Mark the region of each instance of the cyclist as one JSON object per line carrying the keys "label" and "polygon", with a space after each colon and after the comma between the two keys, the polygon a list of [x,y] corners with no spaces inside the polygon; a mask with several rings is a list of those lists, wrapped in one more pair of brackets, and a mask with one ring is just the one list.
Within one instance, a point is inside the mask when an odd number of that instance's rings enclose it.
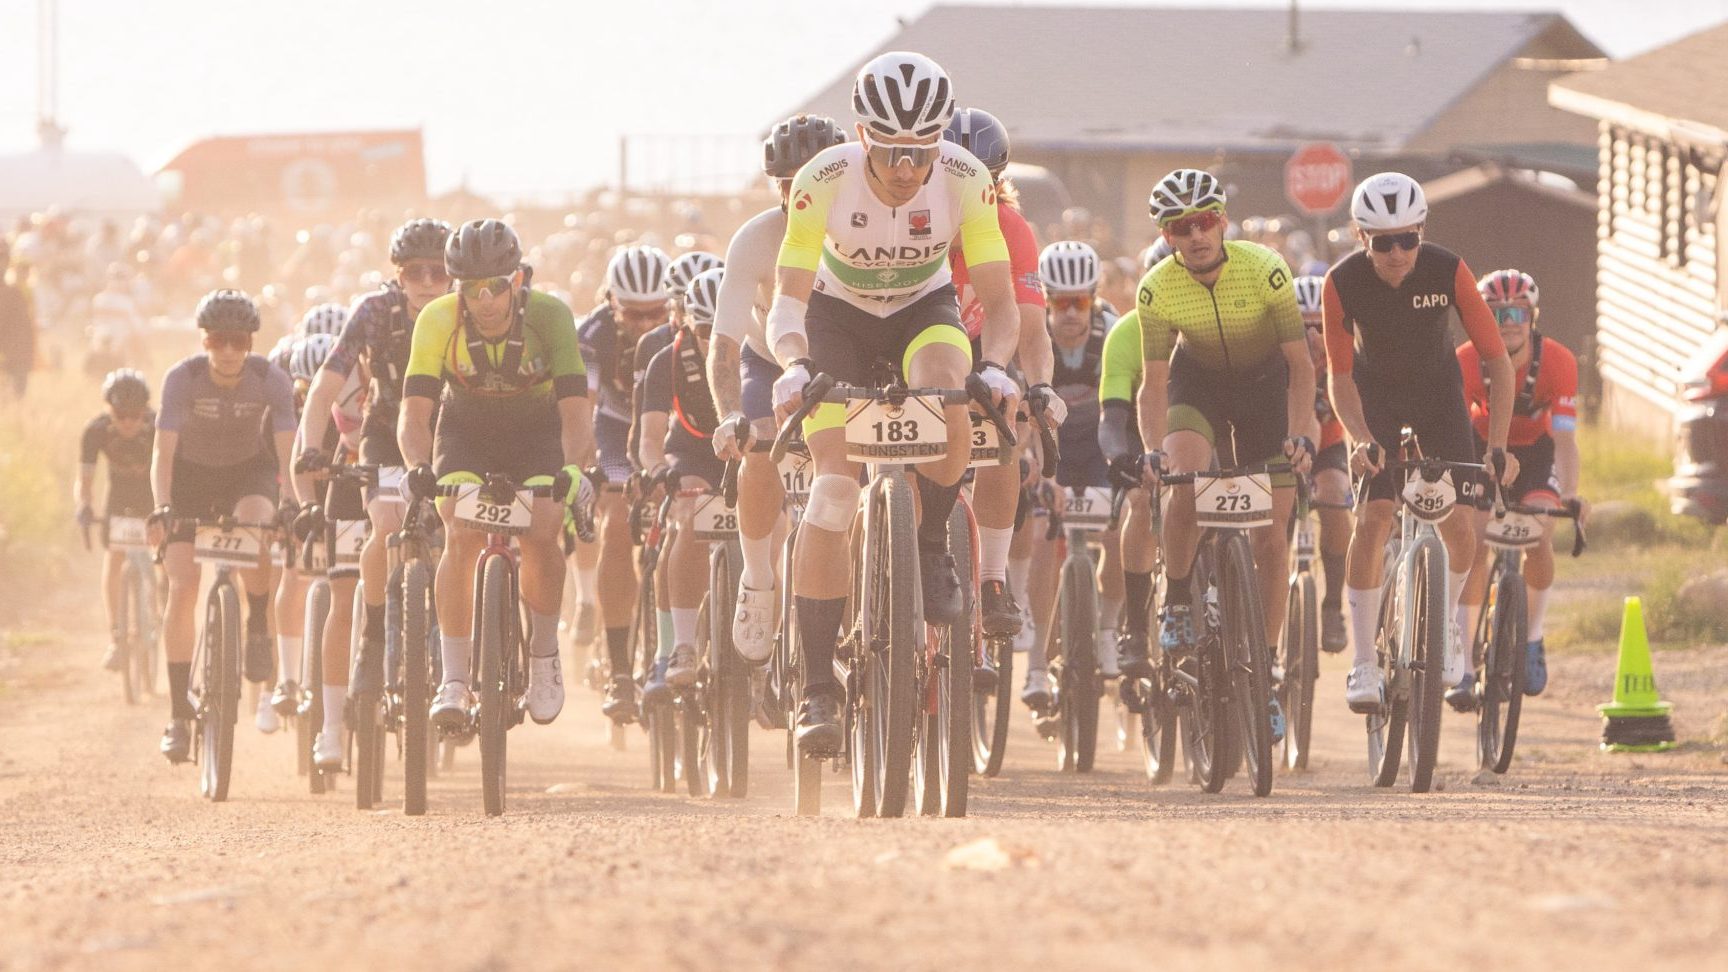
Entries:
{"label": "cyclist", "polygon": [[724,427],[742,430],[742,447],[737,432],[714,436],[714,453],[723,460],[741,460],[737,476],[739,541],[744,563],[733,624],[733,641],[741,657],[758,664],[769,659],[775,599],[774,527],[781,521],[785,492],[777,470],[764,454],[747,451],[753,441],[773,436],[772,386],[782,373],[765,341],[764,323],[774,292],[777,255],[785,233],[793,177],[819,152],[845,141],[845,134],[831,118],[798,114],[779,123],[764,141],[764,174],[775,182],[781,202],[750,219],[734,235],[725,254],[728,271],[721,280],[708,356],[708,382]]}
{"label": "cyclist", "polygon": [[637,584],[627,503],[622,491],[635,469],[629,446],[634,396],[634,347],[643,333],[668,320],[670,294],[665,283],[670,261],[666,254],[653,246],[638,245],[621,248],[612,257],[606,270],[606,302],[580,324],[581,355],[594,366],[588,378],[595,396],[593,426],[600,470],[607,479],[596,509],[599,519],[598,551],[577,550],[578,559],[596,552],[596,588],[601,624],[605,634],[611,670],[602,712],[620,724],[634,720],[637,710],[629,641]]}
{"label": "cyclist", "polygon": [[1316,372],[1315,414],[1319,425],[1318,449],[1312,467],[1313,499],[1327,505],[1319,510],[1320,536],[1319,547],[1325,587],[1321,605],[1321,647],[1328,652],[1341,652],[1348,642],[1342,608],[1342,593],[1345,582],[1345,559],[1349,544],[1350,519],[1348,510],[1342,508],[1350,499],[1348,451],[1344,439],[1344,429],[1333,410],[1327,389],[1325,345],[1321,329],[1324,277],[1306,274],[1295,278],[1293,285],[1302,317],[1311,358]]}
{"label": "cyclist", "polygon": [[[1037,267],[1048,304],[1048,331],[1053,347],[1053,389],[1067,405],[1067,416],[1058,433],[1060,461],[1055,483],[1065,493],[1073,488],[1100,487],[1109,485],[1109,468],[1099,443],[1100,387],[1106,337],[1116,320],[1097,297],[1101,266],[1096,251],[1085,242],[1064,241],[1051,244],[1041,252]],[[1098,568],[1097,628],[1100,634],[1095,644],[1109,648],[1097,653],[1101,674],[1108,679],[1118,674],[1115,655],[1116,629],[1124,598],[1121,553],[1116,532],[1101,535],[1102,556]],[[1051,699],[1045,653],[1035,640],[1028,653],[1028,671],[1021,699],[1036,711],[1046,709]],[[1061,569],[1055,555],[1040,557],[1034,568],[1046,575]]]}
{"label": "cyclist", "polygon": [[[1138,306],[1128,308],[1106,334],[1099,383],[1100,415],[1098,430],[1099,447],[1109,463],[1109,482],[1113,487],[1128,490],[1121,527],[1120,550],[1123,567],[1123,620],[1114,661],[1119,670],[1121,657],[1146,658],[1158,540],[1153,530],[1149,491],[1141,490],[1144,447],[1135,407],[1144,372],[1143,342]],[[1162,237],[1142,253],[1142,274],[1147,273],[1173,252]]]}
{"label": "cyclist", "polygon": [[669,295],[667,321],[643,333],[636,343],[632,358],[635,367],[629,452],[633,459],[642,454],[641,421],[643,382],[649,362],[663,349],[670,344],[680,329],[686,326],[685,315],[686,293],[691,282],[704,271],[725,266],[720,257],[709,252],[697,250],[685,253],[671,260],[667,268],[665,285]]}
{"label": "cyclist", "polygon": [[[1504,454],[1512,403],[1513,371],[1493,317],[1463,259],[1422,237],[1428,208],[1420,185],[1404,173],[1384,172],[1366,178],[1352,193],[1352,217],[1359,248],[1327,273],[1323,293],[1323,334],[1327,351],[1331,402],[1352,443],[1351,472],[1370,476],[1366,502],[1359,505],[1348,558],[1347,600],[1353,663],[1346,683],[1346,701],[1354,711],[1373,712],[1383,703],[1383,676],[1376,662],[1375,638],[1381,606],[1382,550],[1393,525],[1396,484],[1384,466],[1403,426],[1415,430],[1425,455],[1458,462],[1473,461],[1475,453],[1456,355],[1447,332],[1451,313],[1455,310],[1491,379],[1486,462],[1505,456],[1504,482],[1517,477],[1517,458]],[[1449,516],[1438,527],[1448,552],[1449,568],[1449,617],[1455,617],[1475,545],[1470,516]],[[1454,624],[1446,653],[1443,682],[1455,687],[1466,670],[1460,629]],[[1474,481],[1459,484],[1461,497],[1474,492]]]}
{"label": "cyclist", "polygon": [[[134,369],[122,368],[107,374],[101,390],[107,409],[87,423],[81,437],[81,462],[73,497],[79,524],[86,529],[97,521],[92,490],[98,458],[106,456],[108,463],[108,485],[102,533],[105,547],[108,539],[108,517],[147,517],[153,508],[150,477],[154,412],[149,408],[150,392],[144,376]],[[109,670],[119,670],[122,663],[120,644],[124,625],[122,616],[124,609],[123,570],[127,556],[124,550],[109,548],[104,558],[102,581],[112,636],[102,664]]]}
{"label": "cyclist", "polygon": [[[1004,364],[1018,349],[1018,310],[990,174],[970,152],[940,137],[955,109],[949,79],[935,62],[918,53],[889,52],[867,62],[856,77],[852,96],[859,140],[826,149],[807,164],[794,180],[786,235],[778,260],[776,293],[765,323],[770,347],[785,371],[773,386],[776,410],[795,410],[812,375],[823,371],[848,384],[868,385],[876,362],[886,358],[912,386],[959,388],[971,367],[971,348],[961,324],[946,254],[957,235],[967,253],[972,285],[985,309],[982,379],[1011,411],[1020,395]],[[838,749],[841,688],[833,679],[831,660],[851,580],[846,537],[860,498],[859,465],[845,460],[842,407],[823,404],[804,426],[816,473],[796,547],[793,579],[805,668],[803,697],[796,735],[803,752],[826,755]],[[968,410],[964,405],[945,408],[946,450],[943,460],[920,465],[917,480],[929,516],[934,494],[954,491],[970,454]],[[956,571],[945,546],[919,549],[925,619],[934,623],[958,621],[963,608]]]}
{"label": "cyclist", "polygon": [[[681,326],[671,342],[649,361],[643,382],[641,466],[669,490],[718,489],[724,468],[709,443],[719,422],[704,371],[719,287],[725,271],[717,268],[702,273],[687,287]],[[685,688],[695,683],[700,663],[696,641],[701,600],[707,588],[707,542],[695,539],[692,528],[693,499],[680,496],[673,503],[676,533],[661,562],[668,598],[667,604],[672,638],[663,638],[644,692],[644,700],[668,696],[672,688]]]}
{"label": "cyclist", "polygon": [[[244,522],[265,522],[277,515],[279,470],[288,462],[295,425],[293,394],[288,376],[250,348],[261,323],[253,300],[238,290],[215,290],[201,300],[195,316],[205,351],[178,362],[165,376],[151,464],[152,495],[160,504],[150,516],[149,541],[153,546],[167,543],[163,558],[168,578],[168,599],[163,620],[163,643],[168,672],[171,719],[159,747],[172,764],[189,758],[191,707],[187,694],[193,655],[200,568],[193,558],[191,524],[175,518],[229,514]],[[253,682],[265,682],[271,675],[269,620],[270,567],[265,564],[239,572],[247,600],[245,674]]]}
{"label": "cyclist", "polygon": [[[1509,451],[1518,459],[1519,475],[1507,493],[1509,503],[1556,508],[1565,500],[1578,498],[1581,462],[1576,436],[1578,371],[1576,358],[1563,344],[1537,331],[1539,290],[1531,275],[1508,268],[1489,273],[1478,282],[1478,289],[1495,318],[1514,373],[1515,396],[1507,439]],[[1547,682],[1544,639],[1545,612],[1554,574],[1552,519],[1542,518],[1543,541],[1530,547],[1522,564],[1527,593],[1526,695],[1540,695]],[[1466,342],[1456,352],[1479,451],[1489,428],[1489,393],[1479,351]],[[1466,636],[1473,631],[1472,616],[1484,599],[1489,548],[1479,543],[1457,622]],[[1473,673],[1466,672],[1463,680],[1447,700],[1466,709],[1473,704]],[[1478,537],[1487,526],[1488,511],[1478,512]],[[1477,506],[1486,507],[1491,496],[1483,496]]]}
{"label": "cyclist", "polygon": [[[397,485],[406,468],[395,435],[416,315],[432,301],[448,292],[451,280],[444,266],[444,248],[452,230],[446,222],[422,218],[405,222],[391,236],[389,257],[397,272],[394,281],[357,299],[333,348],[312,382],[302,420],[301,447],[294,468],[317,471],[330,459],[326,436],[332,409],[362,371],[371,377],[365,410],[358,432],[358,461],[380,468],[380,486]],[[400,530],[404,507],[396,489],[374,489],[366,498],[366,510],[373,526],[361,554],[360,571],[365,608],[360,651],[353,690],[357,694],[374,694],[381,689],[389,536]],[[326,665],[326,678],[338,674]]]}
{"label": "cyclist", "polygon": [[[1161,443],[1171,472],[1189,473],[1212,468],[1221,443],[1233,440],[1237,464],[1290,460],[1297,474],[1305,472],[1314,448],[1314,373],[1287,267],[1276,252],[1259,244],[1225,240],[1226,195],[1214,176],[1198,169],[1177,169],[1160,180],[1150,195],[1150,212],[1176,253],[1143,276],[1136,300],[1143,341],[1144,377],[1138,396],[1140,426],[1147,443]],[[1196,638],[1190,572],[1201,534],[1196,524],[1192,485],[1175,486],[1164,520],[1166,595],[1159,635],[1160,648],[1177,655],[1191,650]],[[1273,475],[1273,524],[1251,531],[1264,612],[1265,636],[1275,658],[1286,605],[1287,524],[1294,501],[1293,475]],[[1132,639],[1120,661],[1124,674],[1150,675],[1150,662]],[[1274,736],[1281,733],[1281,716],[1273,705]],[[1154,475],[1164,459],[1153,453]]]}
{"label": "cyclist", "polygon": [[[570,309],[557,299],[529,288],[515,231],[498,219],[477,219],[450,234],[445,250],[445,270],[458,284],[456,292],[434,299],[418,314],[414,327],[398,426],[398,444],[410,471],[404,481],[416,499],[429,499],[443,486],[477,482],[482,474],[503,474],[525,487],[551,484],[553,496],[533,498],[530,531],[518,538],[522,601],[528,612],[529,669],[525,708],[536,723],[548,724],[560,713],[564,699],[557,632],[564,581],[560,506],[587,503],[592,491],[580,469],[594,447],[586,372]],[[434,585],[441,640],[443,682],[430,713],[435,724],[455,730],[466,726],[470,718],[469,664],[473,648],[471,596],[477,557],[487,537],[454,519],[453,503],[440,503],[447,534]],[[434,433],[433,406],[442,392]]]}
{"label": "cyclist", "polygon": [[[1007,244],[1019,324],[1015,361],[1031,386],[1028,396],[1051,410],[1050,419],[1059,426],[1066,416],[1067,403],[1051,389],[1053,358],[1049,332],[1045,325],[1045,299],[1039,276],[1039,251],[1033,231],[1019,211],[1017,190],[1003,175],[1010,159],[1010,144],[1006,129],[994,116],[976,107],[955,111],[942,136],[972,153],[989,170],[1001,233]],[[974,503],[979,539],[980,615],[985,634],[1002,637],[1017,635],[1023,625],[1021,609],[1007,583],[1007,572],[1021,490],[1018,461],[1003,465],[988,465],[979,469],[974,482]],[[986,311],[971,287],[963,248],[949,250],[954,283],[961,302],[963,324],[971,343],[975,371],[985,359],[981,343]],[[932,491],[920,522],[920,544],[927,549],[947,549],[948,517],[958,491]]]}

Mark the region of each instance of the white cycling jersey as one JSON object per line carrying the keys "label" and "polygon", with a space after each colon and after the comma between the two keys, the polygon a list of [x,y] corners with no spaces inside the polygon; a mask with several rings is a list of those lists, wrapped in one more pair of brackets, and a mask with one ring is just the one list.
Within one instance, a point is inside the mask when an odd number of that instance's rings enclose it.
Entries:
{"label": "white cycling jersey", "polygon": [[726,253],[726,270],[720,285],[715,314],[714,335],[728,337],[768,360],[774,360],[765,336],[766,317],[774,294],[777,260],[787,223],[787,214],[782,208],[775,207],[762,212],[744,224],[733,236]]}

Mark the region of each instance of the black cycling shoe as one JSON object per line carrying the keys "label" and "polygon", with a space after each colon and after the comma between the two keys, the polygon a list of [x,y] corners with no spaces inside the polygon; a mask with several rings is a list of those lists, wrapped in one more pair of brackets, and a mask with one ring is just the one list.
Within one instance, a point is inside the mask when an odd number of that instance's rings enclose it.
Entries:
{"label": "black cycling shoe", "polygon": [[602,709],[603,715],[620,725],[625,725],[635,722],[638,717],[635,682],[627,675],[614,675],[606,687]]}
{"label": "black cycling shoe", "polygon": [[384,645],[382,641],[362,638],[350,685],[350,696],[376,697],[382,691]]}
{"label": "black cycling shoe", "polygon": [[300,699],[300,691],[296,682],[291,681],[278,682],[272,694],[270,705],[282,717],[297,715]]}
{"label": "black cycling shoe", "polygon": [[243,666],[244,675],[247,681],[259,683],[269,680],[274,673],[275,661],[273,654],[271,639],[267,630],[248,630],[246,636],[245,652]]}
{"label": "black cycling shoe", "polygon": [[929,624],[952,625],[963,621],[964,602],[953,556],[945,551],[920,551],[920,566],[924,620]]}
{"label": "black cycling shoe", "polygon": [[838,754],[842,746],[842,732],[840,722],[842,697],[840,691],[836,689],[819,690],[801,701],[796,725],[795,736],[798,752],[805,757],[824,758]]}
{"label": "black cycling shoe", "polygon": [[988,580],[981,585],[981,608],[983,630],[988,637],[1011,637],[1019,633],[1023,624],[1020,608],[1004,581]]}
{"label": "black cycling shoe", "polygon": [[160,751],[171,764],[180,764],[189,761],[191,740],[191,720],[177,718],[172,720],[161,736]]}
{"label": "black cycling shoe", "polygon": [[1118,637],[1118,666],[1122,675],[1129,677],[1150,677],[1153,673],[1153,667],[1148,656],[1147,640],[1148,636],[1146,632],[1125,631]]}

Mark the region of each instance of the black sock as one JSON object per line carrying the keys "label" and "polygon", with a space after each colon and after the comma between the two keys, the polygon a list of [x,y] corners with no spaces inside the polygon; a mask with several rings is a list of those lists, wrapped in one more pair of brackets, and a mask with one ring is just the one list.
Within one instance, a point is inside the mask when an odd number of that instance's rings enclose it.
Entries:
{"label": "black sock", "polygon": [[268,615],[269,593],[255,594],[247,593],[248,605],[247,628],[249,633],[256,633],[268,631]]}
{"label": "black sock", "polygon": [[192,662],[169,662],[167,666],[171,712],[171,718],[189,720],[195,717],[188,696]]}
{"label": "black sock", "polygon": [[1152,576],[1150,572],[1140,573],[1124,571],[1126,629],[1131,633],[1145,634],[1148,630],[1150,606],[1152,595]]}
{"label": "black sock", "polygon": [[1166,576],[1166,605],[1189,605],[1192,599],[1191,586],[1191,576],[1179,578]]}
{"label": "black sock", "polygon": [[941,486],[919,474],[916,479],[921,506],[921,516],[918,534],[920,549],[926,552],[948,550],[948,523],[949,517],[956,504],[961,486],[959,482],[947,487]]}
{"label": "black sock", "polygon": [[1322,606],[1328,610],[1338,610],[1342,602],[1342,591],[1345,581],[1346,565],[1346,554],[1321,552],[1321,556],[1325,586],[1325,593]]}
{"label": "black sock", "polygon": [[632,676],[629,640],[630,629],[626,627],[607,627],[605,631],[609,659],[613,677],[621,675]]}
{"label": "black sock", "polygon": [[384,604],[375,605],[366,604],[365,609],[365,625],[363,635],[364,639],[376,643],[381,643],[385,638],[385,618],[386,608]]}
{"label": "black sock", "polygon": [[806,695],[818,689],[837,690],[832,663],[846,602],[846,598],[822,599],[795,596],[795,602],[804,668],[804,691]]}

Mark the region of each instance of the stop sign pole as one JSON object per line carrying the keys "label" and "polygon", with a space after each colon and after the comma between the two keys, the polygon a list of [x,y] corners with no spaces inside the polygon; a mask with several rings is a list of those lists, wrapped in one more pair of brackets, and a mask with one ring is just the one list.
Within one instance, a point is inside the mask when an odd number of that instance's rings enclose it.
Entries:
{"label": "stop sign pole", "polygon": [[1327,142],[1307,143],[1298,148],[1285,165],[1285,189],[1287,198],[1303,212],[1310,215],[1323,215],[1336,209],[1352,188],[1352,164],[1348,156],[1335,144]]}

